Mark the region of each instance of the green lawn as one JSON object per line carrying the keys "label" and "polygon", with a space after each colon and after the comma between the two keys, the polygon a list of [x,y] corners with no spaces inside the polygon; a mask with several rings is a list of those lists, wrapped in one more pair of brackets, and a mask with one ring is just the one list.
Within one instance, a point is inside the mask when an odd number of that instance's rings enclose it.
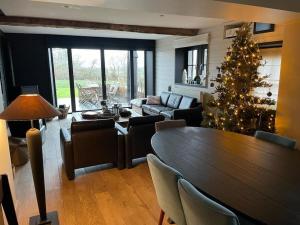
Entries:
{"label": "green lawn", "polygon": [[[56,92],[58,100],[60,98],[70,98],[70,89],[69,80],[55,80],[56,88]],[[86,80],[76,80],[75,83],[75,96],[78,97],[78,88],[76,87],[76,83],[80,84],[83,88],[85,86],[90,82]],[[113,84],[116,82],[110,80],[106,82],[107,86],[109,84]]]}
{"label": "green lawn", "polygon": [[[56,86],[56,90],[57,98],[70,98],[70,91],[69,80],[55,80]],[[79,85],[85,86],[87,82],[86,80],[78,80],[74,82],[77,83],[81,84]],[[78,97],[78,89],[75,83],[75,96]]]}

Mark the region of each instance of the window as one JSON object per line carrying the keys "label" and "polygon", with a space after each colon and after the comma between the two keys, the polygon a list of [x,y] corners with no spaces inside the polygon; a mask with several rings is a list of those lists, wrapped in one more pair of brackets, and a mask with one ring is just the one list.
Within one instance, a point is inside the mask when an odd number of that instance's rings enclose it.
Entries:
{"label": "window", "polygon": [[134,51],[134,65],[136,73],[135,74],[135,78],[134,97],[137,98],[141,98],[145,97],[145,87],[146,89],[145,82],[145,59],[145,51]]}
{"label": "window", "polygon": [[49,49],[51,59],[49,61],[53,74],[53,91],[55,95],[56,105],[64,105],[71,106],[72,111],[94,110],[101,109],[101,100],[107,100],[109,104],[120,103],[127,107],[130,99],[145,97],[146,93],[153,93],[153,52],[141,50],[120,50],[98,49],[56,48]]}
{"label": "window", "polygon": [[105,62],[106,84],[107,95],[107,99],[112,102],[120,103],[124,103],[130,101],[130,88],[129,61],[129,51],[125,50],[104,50]]}
{"label": "window", "polygon": [[258,70],[259,71],[261,75],[269,75],[269,77],[266,81],[271,84],[272,84],[272,87],[268,88],[256,88],[254,92],[256,96],[263,97],[267,97],[267,93],[270,92],[273,94],[269,97],[277,101],[278,95],[280,77],[281,57],[281,48],[264,48],[266,49],[261,49],[261,53],[263,60],[264,63],[265,61],[265,65],[260,67]]}
{"label": "window", "polygon": [[56,106],[63,105],[71,106],[71,97],[70,99],[71,93],[70,84],[69,73],[68,56],[67,49],[63,48],[53,48],[52,51],[52,56],[53,68],[55,84],[56,100]]}
{"label": "window", "polygon": [[102,80],[101,65],[101,57],[100,50],[88,49],[71,49],[72,55],[73,74],[75,93],[75,99],[76,109],[80,111],[83,110],[89,110],[98,109],[100,106],[100,101],[103,100]]}
{"label": "window", "polygon": [[175,82],[178,84],[191,85],[203,87],[207,87],[207,71],[208,45],[199,45],[191,47],[183,48],[177,48],[175,51]]}

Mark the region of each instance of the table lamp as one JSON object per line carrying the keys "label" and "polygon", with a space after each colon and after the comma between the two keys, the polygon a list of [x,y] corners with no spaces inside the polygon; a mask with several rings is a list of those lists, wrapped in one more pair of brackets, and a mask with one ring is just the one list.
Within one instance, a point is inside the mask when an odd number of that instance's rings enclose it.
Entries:
{"label": "table lamp", "polygon": [[31,121],[31,127],[26,133],[27,144],[28,148],[34,184],[38,206],[40,215],[34,216],[30,218],[29,223],[31,225],[53,224],[54,225],[59,224],[58,219],[58,215],[56,211],[47,213],[46,208],[46,204],[44,174],[43,162],[42,141],[41,134],[39,130],[34,127],[33,120],[52,118],[60,115],[60,112],[57,110],[41,96],[37,94],[25,94],[23,95],[19,95],[0,115],[0,119],[11,121]]}

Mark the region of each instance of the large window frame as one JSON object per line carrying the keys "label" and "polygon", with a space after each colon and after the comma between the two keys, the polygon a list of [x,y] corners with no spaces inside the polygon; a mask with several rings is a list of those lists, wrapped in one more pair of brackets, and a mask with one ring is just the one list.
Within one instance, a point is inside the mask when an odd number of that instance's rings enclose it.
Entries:
{"label": "large window frame", "polygon": [[[70,47],[48,47],[49,57],[49,61],[52,78],[52,89],[54,98],[54,102],[57,107],[58,102],[57,98],[55,76],[53,60],[53,54],[52,49],[59,48],[63,49],[67,49],[68,57],[69,78],[70,86],[70,90],[71,106],[72,112],[85,111],[76,109],[75,91],[74,76],[74,72],[72,58],[72,49],[87,49],[100,50],[101,70],[102,83],[103,99],[106,100],[107,98],[106,78],[105,57],[104,50],[112,50],[109,48],[92,48]],[[128,83],[130,90],[129,95],[129,99],[132,99],[136,97],[135,92],[135,87],[137,79],[137,70],[136,66],[137,64],[136,59],[134,55],[136,51],[144,51],[144,88],[145,92],[144,94],[146,98],[149,90],[150,94],[154,94],[154,88],[149,88],[149,80],[153,82],[154,81],[154,74],[152,74],[153,77],[149,78],[149,72],[153,72],[153,70],[149,70],[148,66],[154,66],[154,50],[140,49],[112,49],[115,50],[126,50],[129,52],[128,75]],[[150,63],[146,63],[150,60],[152,65],[147,65]]]}

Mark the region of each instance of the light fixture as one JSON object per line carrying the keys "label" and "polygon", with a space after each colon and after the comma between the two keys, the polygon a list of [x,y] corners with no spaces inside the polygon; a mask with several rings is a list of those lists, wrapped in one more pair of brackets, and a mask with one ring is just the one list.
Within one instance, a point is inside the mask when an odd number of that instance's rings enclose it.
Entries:
{"label": "light fixture", "polygon": [[50,224],[55,225],[59,224],[58,219],[58,215],[56,211],[47,213],[46,208],[46,200],[45,193],[44,176],[43,159],[42,144],[42,140],[40,131],[34,127],[33,120],[52,118],[60,115],[60,112],[57,110],[42,97],[37,94],[28,94],[24,95],[20,95],[0,114],[0,118],[9,121],[31,121],[31,127],[26,133],[27,144],[28,148],[30,161],[31,165],[34,184],[38,205],[40,215],[31,217],[29,223],[31,225],[41,225]]}

